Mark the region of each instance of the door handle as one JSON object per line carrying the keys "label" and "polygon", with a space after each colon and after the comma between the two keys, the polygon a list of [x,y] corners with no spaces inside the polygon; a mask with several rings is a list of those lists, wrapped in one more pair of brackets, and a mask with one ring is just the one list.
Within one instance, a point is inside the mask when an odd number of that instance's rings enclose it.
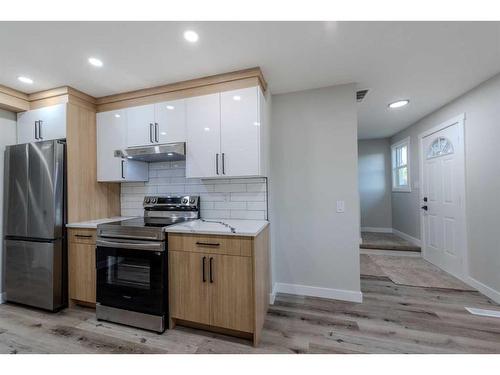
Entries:
{"label": "door handle", "polygon": [[425,205],[420,208],[426,211],[428,211],[428,207],[429,206]]}
{"label": "door handle", "polygon": [[124,180],[125,179],[124,172],[124,165],[125,161],[123,159],[121,162],[121,176]]}
{"label": "door handle", "polygon": [[219,175],[219,155],[217,152],[216,157],[216,174]]}
{"label": "door handle", "polygon": [[35,121],[34,129],[35,137],[34,135],[35,139],[38,139],[38,121]]}
{"label": "door handle", "polygon": [[150,143],[154,143],[153,136],[153,124],[151,123],[150,122],[149,127]]}
{"label": "door handle", "polygon": [[202,280],[204,284],[206,282],[205,269],[206,259],[205,255],[202,259]]}
{"label": "door handle", "polygon": [[41,120],[39,120],[38,123],[38,129],[39,127],[38,134],[38,139],[43,140],[42,131],[42,125],[43,121]]}
{"label": "door handle", "polygon": [[157,123],[155,123],[155,140],[158,144],[159,140],[159,124]]}
{"label": "door handle", "polygon": [[214,282],[213,273],[213,258],[211,257],[209,261],[209,267],[210,279],[210,283],[213,283]]}
{"label": "door handle", "polygon": [[220,154],[222,155],[222,174],[225,175],[225,153]]}

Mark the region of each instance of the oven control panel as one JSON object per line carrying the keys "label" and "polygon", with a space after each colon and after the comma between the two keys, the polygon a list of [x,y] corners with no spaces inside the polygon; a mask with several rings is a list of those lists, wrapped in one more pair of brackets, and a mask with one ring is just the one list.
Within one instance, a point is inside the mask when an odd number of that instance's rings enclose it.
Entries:
{"label": "oven control panel", "polygon": [[143,201],[143,207],[146,208],[175,207],[188,208],[197,209],[199,206],[200,196],[194,196],[188,195],[186,196],[146,196]]}

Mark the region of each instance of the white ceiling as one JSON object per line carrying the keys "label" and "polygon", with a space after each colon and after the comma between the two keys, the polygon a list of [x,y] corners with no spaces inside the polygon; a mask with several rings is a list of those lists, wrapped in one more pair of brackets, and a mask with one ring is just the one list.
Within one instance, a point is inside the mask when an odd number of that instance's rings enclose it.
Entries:
{"label": "white ceiling", "polygon": [[[359,105],[359,137],[364,139],[390,136],[500,71],[500,22],[224,22],[88,22],[84,23],[26,22],[0,22],[0,83],[28,93],[68,84],[96,97],[256,66],[261,67],[273,94],[354,82],[361,88],[371,88],[364,102]],[[200,41],[193,46],[183,39],[182,32],[190,27],[200,34]],[[401,98],[411,99],[410,105],[402,109],[389,111],[386,104]],[[103,59],[104,67],[96,68],[88,64],[87,59],[90,55]],[[35,83],[30,86],[16,81],[19,74],[34,78]]]}

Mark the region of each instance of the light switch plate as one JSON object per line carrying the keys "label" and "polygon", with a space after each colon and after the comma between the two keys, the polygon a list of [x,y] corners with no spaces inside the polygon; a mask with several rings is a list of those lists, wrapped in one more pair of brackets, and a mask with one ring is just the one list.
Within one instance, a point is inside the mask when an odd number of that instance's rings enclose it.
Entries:
{"label": "light switch plate", "polygon": [[336,209],[337,213],[344,213],[345,211],[345,202],[342,200],[338,200],[336,203]]}

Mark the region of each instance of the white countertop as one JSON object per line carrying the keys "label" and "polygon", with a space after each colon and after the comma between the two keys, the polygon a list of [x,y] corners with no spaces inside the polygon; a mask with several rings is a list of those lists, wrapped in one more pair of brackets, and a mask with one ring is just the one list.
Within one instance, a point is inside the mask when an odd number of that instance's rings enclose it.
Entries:
{"label": "white countertop", "polygon": [[77,228],[92,229],[96,229],[97,225],[110,222],[119,221],[121,221],[132,218],[130,217],[125,217],[117,216],[119,217],[115,217],[99,219],[87,221],[71,223],[66,224],[67,229],[68,228]]}
{"label": "white countertop", "polygon": [[[206,219],[206,221],[200,219],[170,226],[164,229],[167,233],[181,233],[204,234],[222,235],[245,236],[250,236],[255,237],[270,223],[265,220],[244,220]],[[229,225],[235,229],[235,233],[232,233],[230,228],[218,222],[222,222]]]}

